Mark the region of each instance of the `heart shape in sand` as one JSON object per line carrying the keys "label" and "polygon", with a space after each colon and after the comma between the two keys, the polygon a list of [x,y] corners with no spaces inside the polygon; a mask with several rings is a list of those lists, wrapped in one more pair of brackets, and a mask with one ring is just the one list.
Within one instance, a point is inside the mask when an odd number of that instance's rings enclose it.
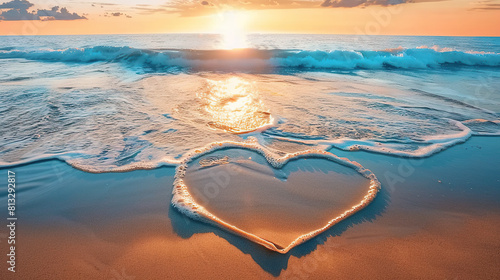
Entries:
{"label": "heart shape in sand", "polygon": [[[172,205],[182,213],[194,219],[209,223],[254,242],[274,251],[285,254],[294,247],[299,245],[311,239],[365,207],[374,199],[380,188],[380,184],[375,175],[369,170],[364,168],[359,164],[344,158],[340,158],[331,153],[320,150],[310,150],[287,154],[283,156],[279,156],[268,149],[258,144],[255,138],[250,138],[244,142],[237,142],[229,141],[212,143],[202,148],[188,154],[183,158],[181,163],[176,170],[173,193]],[[196,202],[190,193],[184,179],[188,165],[192,160],[221,149],[228,149],[235,148],[246,149],[261,154],[273,168],[279,169],[283,167],[290,161],[305,158],[319,158],[331,161],[353,169],[364,177],[370,180],[370,184],[366,193],[362,200],[341,214],[336,217],[332,217],[326,224],[305,234],[298,236],[288,246],[283,247],[264,238],[255,234],[246,231],[218,217]]]}

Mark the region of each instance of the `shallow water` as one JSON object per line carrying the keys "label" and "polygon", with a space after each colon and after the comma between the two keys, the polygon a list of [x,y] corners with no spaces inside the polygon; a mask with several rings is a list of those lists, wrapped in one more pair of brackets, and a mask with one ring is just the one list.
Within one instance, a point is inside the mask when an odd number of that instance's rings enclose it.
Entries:
{"label": "shallow water", "polygon": [[364,150],[413,157],[427,156],[468,139],[472,135],[495,135],[499,133],[500,90],[500,40],[495,38],[372,36],[300,35],[248,35],[246,50],[221,50],[223,39],[216,35],[177,34],[173,35],[93,36],[66,36],[2,37],[0,41],[0,112],[2,116],[0,157],[3,166],[47,158],[57,157],[83,170],[95,172],[155,167],[180,163],[179,159],[188,152],[214,141],[240,141],[252,134],[260,143],[280,153],[292,152],[313,148],[326,149],[333,147],[345,150]]}

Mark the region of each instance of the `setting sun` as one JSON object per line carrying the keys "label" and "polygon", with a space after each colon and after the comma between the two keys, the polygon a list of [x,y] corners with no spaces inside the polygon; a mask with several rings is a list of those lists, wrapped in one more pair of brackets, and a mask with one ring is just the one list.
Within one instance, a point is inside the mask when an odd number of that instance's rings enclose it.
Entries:
{"label": "setting sun", "polygon": [[218,14],[217,17],[218,24],[217,25],[217,32],[222,35],[223,40],[221,48],[225,49],[234,49],[243,48],[247,47],[246,40],[246,35],[245,24],[247,20],[247,16],[243,12],[235,10],[228,10],[230,11],[225,11]]}

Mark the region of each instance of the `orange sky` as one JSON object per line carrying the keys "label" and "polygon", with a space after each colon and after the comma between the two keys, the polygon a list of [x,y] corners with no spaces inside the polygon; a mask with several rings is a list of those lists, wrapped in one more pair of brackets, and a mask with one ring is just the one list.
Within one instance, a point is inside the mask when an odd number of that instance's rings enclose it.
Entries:
{"label": "orange sky", "polygon": [[[60,6],[67,7],[70,12],[75,12],[88,18],[87,20],[17,21],[0,21],[0,35],[47,35],[70,34],[125,34],[148,33],[191,33],[218,32],[227,21],[221,23],[220,17],[223,11],[237,10],[238,24],[247,32],[288,33],[370,34],[377,35],[439,35],[462,36],[500,36],[500,6],[500,0],[483,0],[475,1],[455,0],[432,2],[409,3],[392,6],[366,5],[361,7],[345,8],[322,7],[318,4],[295,8],[292,3],[285,7],[286,0],[280,0],[278,7],[249,6],[251,7],[211,6],[207,9],[201,5],[185,8],[172,7],[161,3],[174,3],[163,1],[156,1],[158,5],[136,3],[130,0],[126,4],[91,6],[93,2],[84,2],[77,4],[73,2],[57,1]],[[33,0],[34,6],[29,10],[50,9],[50,5],[42,5]],[[109,16],[114,12],[122,12],[123,16]],[[157,13],[156,8],[165,10]]]}

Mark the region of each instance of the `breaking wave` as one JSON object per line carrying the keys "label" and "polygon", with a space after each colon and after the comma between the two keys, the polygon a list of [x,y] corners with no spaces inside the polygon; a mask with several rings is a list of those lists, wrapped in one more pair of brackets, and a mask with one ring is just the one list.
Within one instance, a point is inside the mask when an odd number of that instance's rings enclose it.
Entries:
{"label": "breaking wave", "polygon": [[500,53],[467,51],[466,52],[444,49],[423,47],[407,49],[402,48],[388,49],[379,51],[361,50],[357,51],[351,50],[316,51],[277,50],[242,49],[230,50],[181,50],[169,49],[165,50],[139,49],[124,47],[97,46],[88,48],[71,48],[59,50],[44,49],[46,50],[27,51],[11,49],[0,50],[0,59],[18,58],[30,60],[61,62],[89,63],[98,62],[116,62],[158,69],[173,67],[195,69],[252,69],[273,68],[316,69],[337,69],[341,70],[358,69],[385,69],[389,68],[404,69],[419,69],[434,68],[453,65],[460,66],[473,66],[500,67]]}

